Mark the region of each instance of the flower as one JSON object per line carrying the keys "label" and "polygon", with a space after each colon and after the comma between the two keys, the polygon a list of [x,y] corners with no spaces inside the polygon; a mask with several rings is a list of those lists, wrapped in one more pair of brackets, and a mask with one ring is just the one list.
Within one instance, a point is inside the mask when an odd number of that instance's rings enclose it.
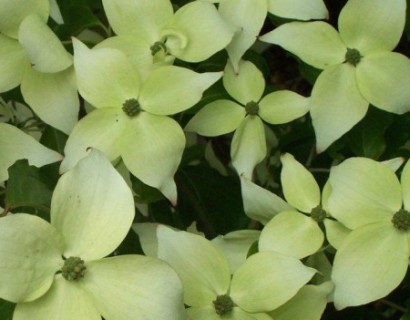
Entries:
{"label": "flower", "polygon": [[[50,8],[48,0],[41,0],[31,1],[29,5],[25,1],[3,0],[0,3],[3,9],[0,15],[0,59],[3,63],[0,67],[0,92],[5,92],[21,84],[21,91],[25,100],[38,116],[45,122],[68,134],[76,123],[78,118],[79,102],[72,63],[72,57],[65,49],[58,38],[46,24]],[[52,6],[54,14],[57,10]]]}
{"label": "flower", "polygon": [[182,129],[176,121],[168,116],[188,109],[200,100],[204,91],[222,76],[221,72],[199,74],[184,68],[173,66],[165,66],[154,70],[143,82],[134,66],[121,51],[109,48],[100,48],[91,50],[78,40],[73,39],[75,53],[74,58],[79,92],[95,109],[79,121],[68,138],[65,148],[65,156],[59,171],[64,172],[75,165],[86,153],[87,147],[93,147],[103,151],[111,161],[121,156],[127,168],[138,178],[148,185],[158,188],[172,203],[176,203],[177,193],[173,176],[180,162],[185,145],[185,137]]}
{"label": "flower", "polygon": [[250,179],[255,166],[265,158],[267,152],[266,147],[265,131],[262,119],[271,124],[280,124],[289,122],[308,113],[308,99],[288,90],[282,90],[274,92],[262,97],[265,89],[265,81],[261,72],[251,62],[242,60],[239,65],[241,71],[237,74],[231,65],[227,64],[223,78],[224,87],[227,91],[237,102],[229,100],[217,100],[206,105],[186,125],[185,130],[192,131],[205,136],[215,136],[225,134],[235,130],[231,146],[231,153],[232,163],[238,173]]}
{"label": "flower", "polygon": [[410,60],[402,54],[391,52],[398,43],[404,28],[406,15],[406,0],[393,1],[375,0],[349,0],[341,11],[338,22],[339,33],[331,26],[323,22],[294,22],[283,25],[259,38],[261,41],[277,44],[296,55],[307,63],[324,71],[320,74],[313,87],[310,103],[311,107],[310,111],[316,135],[318,152],[322,152],[349,130],[365,116],[369,103],[380,109],[394,113],[401,114],[410,110]]}
{"label": "flower", "polygon": [[167,64],[172,63],[175,57],[181,60],[189,62],[199,62],[205,60],[217,52],[225,48],[232,39],[233,31],[222,18],[213,4],[201,1],[195,1],[182,6],[174,13],[171,1],[165,0],[136,1],[132,0],[104,0],[103,4],[109,22],[117,36],[108,40],[104,45],[110,47],[119,49],[125,52],[129,52],[133,62],[141,69],[144,77],[145,71],[151,68],[152,63],[157,64]]}
{"label": "flower", "polygon": [[334,302],[337,309],[365,304],[385,296],[398,286],[404,277],[408,268],[410,249],[410,161],[407,162],[401,174],[401,184],[390,166],[370,159],[362,158],[350,158],[331,169],[329,180],[332,192],[328,200],[328,206],[334,217],[348,228],[352,230],[346,237],[339,247],[334,260],[332,279],[335,284]]}
{"label": "flower", "polygon": [[211,2],[218,2],[219,6],[218,10],[224,20],[234,27],[235,33],[233,38],[226,49],[230,58],[230,62],[236,73],[239,72],[239,64],[241,59],[244,54],[255,42],[262,28],[268,13],[281,17],[300,20],[323,19],[328,17],[328,12],[325,5],[322,0],[295,0],[291,1],[285,0],[255,0],[251,1],[247,0],[214,0]]}
{"label": "flower", "polygon": [[115,250],[128,233],[134,217],[134,206],[132,193],[124,181],[101,152],[92,149],[89,155],[78,163],[75,167],[60,178],[54,191],[51,204],[51,223],[36,216],[23,213],[12,214],[0,219],[0,297],[16,303],[13,320],[74,319],[85,320],[106,318],[118,320],[139,319],[185,319],[182,301],[182,290],[180,282],[174,271],[163,262],[149,257],[134,255],[115,256],[104,258]]}
{"label": "flower", "polygon": [[184,289],[184,303],[189,306],[187,310],[188,315],[192,320],[201,319],[252,319],[265,320],[272,319],[265,313],[280,306],[293,297],[302,286],[311,279],[315,273],[314,269],[306,267],[297,259],[272,252],[257,253],[251,256],[231,275],[229,262],[220,249],[203,237],[183,231],[176,231],[164,226],[159,226],[157,230],[158,244],[158,257],[166,261],[176,270],[182,281]]}

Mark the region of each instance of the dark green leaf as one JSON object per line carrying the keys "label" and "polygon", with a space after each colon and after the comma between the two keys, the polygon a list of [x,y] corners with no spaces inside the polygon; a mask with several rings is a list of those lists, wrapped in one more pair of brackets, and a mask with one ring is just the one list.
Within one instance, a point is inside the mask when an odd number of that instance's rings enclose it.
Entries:
{"label": "dark green leaf", "polygon": [[40,140],[41,144],[61,154],[63,154],[65,145],[68,138],[68,136],[64,133],[50,126],[47,126],[44,131]]}
{"label": "dark green leaf", "polygon": [[371,107],[368,112],[365,118],[354,127],[347,135],[350,148],[356,156],[363,156],[377,160],[383,153],[386,148],[385,131],[392,122],[391,115],[387,113]]}
{"label": "dark green leaf", "polygon": [[14,312],[15,304],[9,302],[4,300],[0,299],[0,320],[12,320],[13,312]]}
{"label": "dark green leaf", "polygon": [[21,207],[30,207],[42,210],[48,213],[50,206],[52,193],[52,189],[48,186],[55,184],[43,175],[38,168],[29,165],[27,159],[23,160],[19,160],[8,169],[9,175],[9,179],[7,184],[6,203],[7,208],[11,209]]}
{"label": "dark green leaf", "polygon": [[212,238],[219,234],[224,234],[231,231],[245,228],[249,220],[244,213],[241,195],[239,178],[236,176],[222,176],[217,171],[202,165],[200,166],[185,166],[178,171],[175,179],[178,187],[178,202],[177,209],[184,219],[190,218],[198,223],[198,227],[204,231],[206,235]]}
{"label": "dark green leaf", "polygon": [[132,188],[137,195],[135,200],[140,203],[152,203],[164,199],[164,197],[161,192],[157,189],[153,187],[149,186],[145,184],[140,180],[134,176],[130,174],[132,184]]}
{"label": "dark green leaf", "polygon": [[84,30],[93,27],[97,27],[101,26],[101,22],[92,12],[90,8],[83,5],[73,5],[65,9],[64,14],[64,24],[56,26],[55,31],[58,36],[62,39],[69,40],[72,36],[76,36]]}

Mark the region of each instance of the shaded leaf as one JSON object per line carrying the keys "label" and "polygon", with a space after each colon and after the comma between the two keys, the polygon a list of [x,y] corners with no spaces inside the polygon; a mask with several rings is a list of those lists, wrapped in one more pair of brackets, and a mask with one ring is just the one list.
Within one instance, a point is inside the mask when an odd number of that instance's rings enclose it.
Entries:
{"label": "shaded leaf", "polygon": [[10,209],[22,207],[32,207],[47,212],[49,211],[51,201],[52,191],[48,186],[54,184],[47,177],[40,173],[40,169],[29,165],[27,160],[23,159],[18,161],[8,169],[9,175],[9,179],[7,184],[6,205]]}

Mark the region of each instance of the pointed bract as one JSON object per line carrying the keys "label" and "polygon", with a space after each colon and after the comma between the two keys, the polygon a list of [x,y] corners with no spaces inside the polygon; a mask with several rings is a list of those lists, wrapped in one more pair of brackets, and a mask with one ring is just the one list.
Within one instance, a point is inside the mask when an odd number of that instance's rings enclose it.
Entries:
{"label": "pointed bract", "polygon": [[80,257],[84,260],[90,260],[99,259],[111,253],[123,240],[130,229],[134,216],[134,205],[132,193],[124,180],[113,167],[103,153],[95,149],[91,149],[88,156],[83,159],[71,170],[63,175],[58,182],[52,197],[51,208],[51,224],[62,233],[65,240],[64,256],[67,258],[71,256]]}
{"label": "pointed bract", "polygon": [[0,218],[0,240],[1,244],[0,251],[0,297],[13,302],[22,302],[34,300],[43,295],[51,287],[54,277],[55,271],[59,269],[63,263],[61,256],[63,248],[63,240],[57,231],[45,221],[37,216],[25,214],[15,214]]}

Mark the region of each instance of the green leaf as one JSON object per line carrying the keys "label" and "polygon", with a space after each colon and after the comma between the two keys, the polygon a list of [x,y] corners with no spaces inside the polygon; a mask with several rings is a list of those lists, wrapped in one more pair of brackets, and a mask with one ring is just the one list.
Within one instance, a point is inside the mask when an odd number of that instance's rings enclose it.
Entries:
{"label": "green leaf", "polygon": [[214,237],[219,234],[223,234],[235,230],[245,228],[249,220],[244,213],[242,202],[239,179],[235,176],[222,176],[217,171],[205,166],[185,166],[178,171],[175,177],[178,189],[178,202],[177,209],[183,218],[188,218],[198,222],[198,227],[205,232],[207,236]]}
{"label": "green leaf", "polygon": [[66,141],[68,137],[67,135],[60,131],[50,126],[47,126],[44,131],[40,140],[41,144],[61,154],[64,154],[64,149]]}
{"label": "green leaf", "polygon": [[12,320],[13,312],[14,312],[15,304],[12,303],[4,300],[2,299],[0,299],[0,320]]}
{"label": "green leaf", "polygon": [[67,7],[63,6],[62,14],[65,22],[66,23],[62,25],[58,25],[55,29],[55,31],[61,39],[68,39],[72,36],[78,35],[80,33],[84,30],[93,27],[101,27],[102,25],[101,21],[94,15],[90,8],[85,6],[82,4],[77,5],[72,3],[72,5]]}
{"label": "green leaf", "polygon": [[29,165],[27,159],[19,160],[8,169],[9,175],[9,179],[7,184],[6,207],[11,209],[21,207],[30,207],[42,210],[42,211],[49,212],[50,205],[51,201],[52,191],[49,186],[54,184],[46,177],[42,174],[38,168]]}
{"label": "green leaf", "polygon": [[133,175],[130,175],[132,184],[132,188],[133,190],[137,195],[135,200],[140,203],[152,203],[164,199],[164,197],[160,191],[159,190],[144,183]]}
{"label": "green leaf", "polygon": [[379,110],[375,108],[370,108],[365,118],[348,133],[348,143],[351,149],[356,156],[361,156],[371,158],[376,160],[384,153],[386,146],[385,132],[386,130],[392,122],[392,116],[388,113]]}

